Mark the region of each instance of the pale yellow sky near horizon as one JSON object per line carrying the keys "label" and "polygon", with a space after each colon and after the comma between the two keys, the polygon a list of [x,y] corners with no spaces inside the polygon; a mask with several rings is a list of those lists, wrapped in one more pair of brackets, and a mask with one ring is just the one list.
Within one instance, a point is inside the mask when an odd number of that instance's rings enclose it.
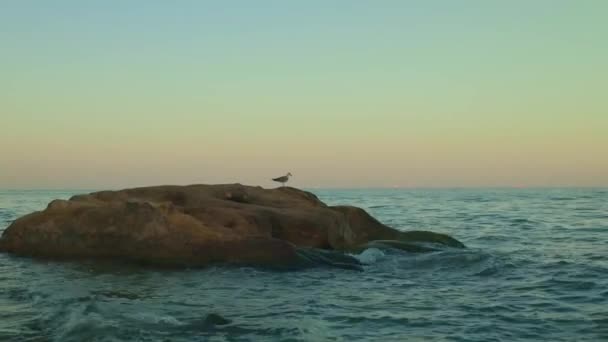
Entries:
{"label": "pale yellow sky near horizon", "polygon": [[10,1],[0,5],[0,129],[0,188],[111,188],[159,184],[219,183],[236,182],[273,187],[269,179],[291,171],[294,186],[350,187],[608,186],[608,43],[608,1],[518,1],[499,3],[464,1],[459,5],[446,1],[380,1],[355,3],[312,1],[298,4],[264,0],[255,8],[247,2],[229,5],[185,1],[178,4],[151,4],[145,7],[113,1],[95,5],[63,0],[53,4]]}

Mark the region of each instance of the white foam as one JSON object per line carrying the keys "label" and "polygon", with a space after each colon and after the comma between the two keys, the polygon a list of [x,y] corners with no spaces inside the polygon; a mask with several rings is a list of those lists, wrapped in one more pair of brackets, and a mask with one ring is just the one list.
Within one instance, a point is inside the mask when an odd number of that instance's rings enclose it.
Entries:
{"label": "white foam", "polygon": [[375,248],[368,248],[370,249],[366,249],[358,255],[352,255],[356,258],[361,262],[365,264],[372,264],[383,258],[385,254],[382,250]]}

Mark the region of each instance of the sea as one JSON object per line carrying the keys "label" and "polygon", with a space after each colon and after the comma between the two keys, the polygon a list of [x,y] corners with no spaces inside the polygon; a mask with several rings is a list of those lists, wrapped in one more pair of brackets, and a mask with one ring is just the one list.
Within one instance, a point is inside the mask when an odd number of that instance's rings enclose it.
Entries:
{"label": "sea", "polygon": [[[467,249],[447,249],[425,254],[415,254],[393,250],[367,249],[354,256],[364,263],[363,271],[337,268],[317,267],[295,271],[281,271],[252,267],[216,266],[200,269],[167,270],[113,262],[37,260],[0,253],[0,341],[481,341],[608,341],[608,188],[479,189],[311,189],[322,200],[331,205],[346,204],[362,207],[384,223],[400,230],[427,230],[449,234],[466,244]],[[0,190],[0,232],[21,215],[44,208],[51,199],[68,197],[81,191]]]}

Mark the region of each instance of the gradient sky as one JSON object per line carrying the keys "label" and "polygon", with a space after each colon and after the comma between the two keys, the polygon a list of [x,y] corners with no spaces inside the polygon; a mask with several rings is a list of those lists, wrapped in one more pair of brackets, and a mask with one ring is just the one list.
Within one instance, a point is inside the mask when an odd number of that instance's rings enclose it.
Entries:
{"label": "gradient sky", "polygon": [[584,186],[608,186],[608,0],[428,1],[330,1],[161,1],[5,0],[0,2],[0,188],[111,188],[141,185],[234,182],[272,186],[268,178],[292,171],[294,186],[351,187]]}

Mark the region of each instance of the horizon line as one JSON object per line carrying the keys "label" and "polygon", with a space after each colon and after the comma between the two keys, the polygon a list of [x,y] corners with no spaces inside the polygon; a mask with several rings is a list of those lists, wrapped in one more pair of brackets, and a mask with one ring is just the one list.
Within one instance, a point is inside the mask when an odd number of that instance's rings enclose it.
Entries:
{"label": "horizon line", "polygon": [[[438,190],[493,189],[511,189],[515,190],[520,189],[608,189],[608,185],[541,185],[519,186],[500,185],[466,186],[376,186],[291,186],[287,185],[285,186],[305,190]],[[215,183],[169,184],[140,185],[113,187],[12,187],[0,187],[0,191],[103,191],[107,190],[110,191],[135,188],[165,186],[180,186],[203,185],[240,184],[247,186],[262,186],[256,185],[237,183]],[[280,186],[270,187],[261,187],[268,189],[280,188]]]}

